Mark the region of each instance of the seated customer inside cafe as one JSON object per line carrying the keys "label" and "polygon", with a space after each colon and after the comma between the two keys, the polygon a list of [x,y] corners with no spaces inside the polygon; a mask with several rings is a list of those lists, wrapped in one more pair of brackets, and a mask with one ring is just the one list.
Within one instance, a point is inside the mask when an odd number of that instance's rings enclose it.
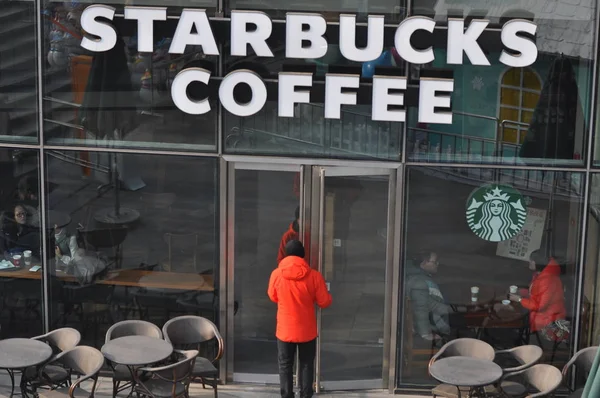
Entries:
{"label": "seated customer inside cafe", "polygon": [[19,255],[28,250],[35,254],[39,259],[40,253],[40,236],[39,229],[31,224],[33,214],[36,210],[21,203],[12,206],[3,213],[0,240],[0,248],[4,254],[5,259],[11,259],[11,255]]}

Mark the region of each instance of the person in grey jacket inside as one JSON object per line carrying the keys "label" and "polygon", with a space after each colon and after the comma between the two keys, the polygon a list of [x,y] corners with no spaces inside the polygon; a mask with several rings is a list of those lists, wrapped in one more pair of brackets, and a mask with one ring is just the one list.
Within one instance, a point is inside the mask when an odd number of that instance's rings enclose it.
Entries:
{"label": "person in grey jacket inside", "polygon": [[79,248],[76,237],[68,234],[66,229],[60,228],[56,225],[54,226],[55,238],[55,257],[57,266],[61,268],[68,268],[75,259],[83,256],[84,252]]}
{"label": "person in grey jacket inside", "polygon": [[450,309],[446,303],[438,285],[433,278],[438,269],[438,255],[434,252],[422,252],[413,256],[407,261],[406,274],[406,279],[407,293],[410,300],[413,314],[414,331],[424,339],[429,341],[441,339],[444,336],[450,335],[451,331],[449,316]]}

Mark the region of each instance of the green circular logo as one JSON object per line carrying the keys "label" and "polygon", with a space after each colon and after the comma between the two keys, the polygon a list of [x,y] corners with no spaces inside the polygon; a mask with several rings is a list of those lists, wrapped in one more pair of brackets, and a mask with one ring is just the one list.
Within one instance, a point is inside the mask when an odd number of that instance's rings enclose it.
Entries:
{"label": "green circular logo", "polygon": [[510,239],[518,234],[524,226],[527,216],[527,210],[522,195],[516,190],[510,186],[494,184],[487,184],[473,191],[467,200],[466,211],[466,219],[470,228],[476,235],[482,239],[493,242],[498,242]]}

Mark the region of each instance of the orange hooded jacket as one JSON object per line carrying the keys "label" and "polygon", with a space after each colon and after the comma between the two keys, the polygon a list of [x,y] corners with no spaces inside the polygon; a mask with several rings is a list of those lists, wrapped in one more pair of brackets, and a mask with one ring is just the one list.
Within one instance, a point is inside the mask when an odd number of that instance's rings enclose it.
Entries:
{"label": "orange hooded jacket", "polygon": [[530,327],[532,332],[538,331],[554,321],[566,318],[566,312],[563,286],[560,277],[560,265],[552,258],[549,263],[533,280],[530,286],[530,297],[521,299],[521,305],[530,311]]}
{"label": "orange hooded jacket", "polygon": [[278,268],[273,271],[270,278],[268,290],[268,297],[278,306],[277,317],[276,337],[280,340],[286,342],[302,343],[310,341],[317,337],[317,328],[315,308],[315,303],[321,308],[327,308],[332,303],[332,298],[327,289],[324,278],[318,271],[311,269],[304,259],[296,256],[287,256],[279,264]]}

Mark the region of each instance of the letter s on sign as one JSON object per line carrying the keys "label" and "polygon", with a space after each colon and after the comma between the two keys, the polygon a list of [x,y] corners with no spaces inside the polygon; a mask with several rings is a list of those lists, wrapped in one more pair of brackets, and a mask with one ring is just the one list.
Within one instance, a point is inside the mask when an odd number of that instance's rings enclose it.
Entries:
{"label": "letter s on sign", "polygon": [[524,67],[532,65],[537,60],[538,50],[536,44],[528,38],[520,36],[519,33],[523,32],[535,37],[537,27],[535,23],[525,20],[511,20],[504,24],[501,33],[501,40],[504,46],[520,54],[516,55],[512,55],[503,50],[499,59],[501,63],[511,67]]}
{"label": "letter s on sign", "polygon": [[81,16],[81,25],[83,30],[87,33],[98,37],[98,39],[94,39],[86,37],[82,38],[81,46],[86,49],[93,52],[102,52],[110,50],[115,46],[117,39],[116,32],[113,27],[106,23],[95,20],[100,17],[105,18],[111,21],[113,20],[115,13],[115,8],[104,5],[91,5],[84,10]]}

